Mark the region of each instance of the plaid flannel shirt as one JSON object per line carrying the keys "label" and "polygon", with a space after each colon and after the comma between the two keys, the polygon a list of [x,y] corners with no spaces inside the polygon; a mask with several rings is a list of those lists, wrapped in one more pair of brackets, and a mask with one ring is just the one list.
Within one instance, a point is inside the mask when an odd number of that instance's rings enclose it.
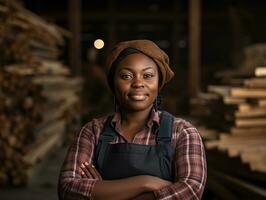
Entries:
{"label": "plaid flannel shirt", "polygon": [[[188,122],[183,119],[174,117],[174,120],[172,130],[172,145],[175,150],[175,157],[174,161],[175,171],[175,182],[168,186],[154,192],[156,199],[164,200],[171,199],[182,200],[195,199],[201,199],[202,194],[205,186],[207,175],[205,153],[203,143],[197,129]],[[107,116],[99,119],[94,119],[86,124],[77,135],[75,141],[69,149],[62,167],[59,179],[58,192],[60,199],[91,199],[91,194],[95,185],[98,180],[92,178],[82,178],[80,167],[82,163],[87,162],[91,163],[94,158],[94,151],[96,144],[97,146],[99,136],[102,131],[107,119]],[[152,110],[149,120],[143,130],[136,134],[132,143],[138,144],[155,145],[156,143],[156,134],[153,130],[152,126],[160,126],[161,111]],[[123,143],[127,142],[121,131],[121,117],[119,112],[116,112],[111,122],[118,134],[117,140],[113,143]]]}

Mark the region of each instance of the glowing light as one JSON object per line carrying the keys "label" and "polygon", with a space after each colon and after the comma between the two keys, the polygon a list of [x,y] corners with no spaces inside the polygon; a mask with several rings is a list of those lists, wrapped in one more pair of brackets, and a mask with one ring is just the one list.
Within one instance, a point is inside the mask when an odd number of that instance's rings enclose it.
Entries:
{"label": "glowing light", "polygon": [[102,49],[104,46],[104,41],[102,39],[98,39],[94,41],[94,47],[97,49]]}

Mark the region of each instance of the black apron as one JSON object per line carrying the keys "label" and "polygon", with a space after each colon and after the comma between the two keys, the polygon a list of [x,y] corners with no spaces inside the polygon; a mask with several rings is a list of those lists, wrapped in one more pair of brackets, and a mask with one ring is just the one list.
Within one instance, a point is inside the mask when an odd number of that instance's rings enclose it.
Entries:
{"label": "black apron", "polygon": [[109,117],[101,134],[99,138],[99,142],[96,148],[95,157],[94,162],[96,167],[104,180],[111,180],[125,178],[140,175],[149,175],[159,177],[166,180],[173,181],[174,178],[172,168],[173,163],[172,161],[174,153],[174,150],[171,146],[172,130],[173,116],[169,113],[164,111],[161,118],[159,130],[157,134],[156,141],[157,145],[146,145],[130,143],[126,143],[108,144],[115,140],[117,136],[114,129],[111,124],[112,117]]}

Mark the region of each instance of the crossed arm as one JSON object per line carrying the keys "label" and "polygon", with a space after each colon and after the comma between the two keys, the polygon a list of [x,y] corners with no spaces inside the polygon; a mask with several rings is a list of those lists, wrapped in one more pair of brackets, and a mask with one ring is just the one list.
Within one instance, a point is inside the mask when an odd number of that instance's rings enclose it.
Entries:
{"label": "crossed arm", "polygon": [[146,175],[140,176],[136,176],[118,180],[103,180],[97,170],[88,165],[82,170],[81,165],[86,162],[91,163],[93,155],[95,143],[95,134],[90,130],[94,129],[91,127],[92,123],[84,126],[73,144],[70,148],[66,156],[65,161],[61,170],[59,179],[58,190],[59,199],[69,200],[84,199],[113,199],[117,200],[132,199],[138,200],[145,199],[145,200],[154,199],[153,191],[157,190],[170,184],[170,182],[160,179],[160,178]]}
{"label": "crossed arm", "polygon": [[83,178],[88,178],[92,177],[95,179],[99,180],[95,185],[94,189],[92,192],[92,199],[96,200],[107,199],[112,199],[112,197],[115,199],[124,199],[145,200],[154,200],[155,198],[153,191],[157,190],[171,184],[171,182],[156,177],[148,176],[137,176],[124,179],[109,181],[104,181],[99,173],[95,167],[91,164],[86,162],[81,165],[81,173]]}
{"label": "crossed arm", "polygon": [[[90,131],[93,127],[89,127],[82,130],[74,143],[68,153],[64,163],[60,174],[58,191],[59,199],[69,200],[84,199],[91,199],[92,197],[95,199],[134,199],[138,200],[145,199],[156,199],[199,200],[203,192],[206,180],[206,166],[205,155],[203,145],[199,135],[195,128],[190,127],[183,130],[178,137],[175,162],[175,183],[170,183],[157,177],[147,176],[138,176],[117,180],[102,180],[95,170],[85,174],[86,173],[81,169],[82,163],[89,162],[90,164],[93,156],[95,142],[95,135]],[[92,170],[92,167],[86,170]]]}

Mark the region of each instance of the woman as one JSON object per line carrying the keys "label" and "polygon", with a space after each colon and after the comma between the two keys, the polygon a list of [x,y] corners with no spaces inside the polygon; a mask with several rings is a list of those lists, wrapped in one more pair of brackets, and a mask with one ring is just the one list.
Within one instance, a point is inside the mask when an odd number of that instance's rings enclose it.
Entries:
{"label": "woman", "polygon": [[206,180],[206,166],[204,148],[198,131],[189,123],[168,113],[158,110],[158,94],[163,85],[172,78],[173,73],[169,66],[168,56],[155,44],[148,40],[134,40],[119,43],[111,52],[107,60],[107,72],[108,82],[116,101],[116,111],[114,115],[92,120],[85,125],[77,136],[67,155],[60,174],[58,191],[60,199],[135,199],[201,199]]}

